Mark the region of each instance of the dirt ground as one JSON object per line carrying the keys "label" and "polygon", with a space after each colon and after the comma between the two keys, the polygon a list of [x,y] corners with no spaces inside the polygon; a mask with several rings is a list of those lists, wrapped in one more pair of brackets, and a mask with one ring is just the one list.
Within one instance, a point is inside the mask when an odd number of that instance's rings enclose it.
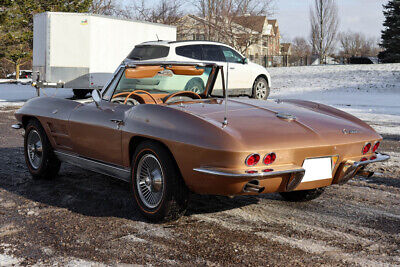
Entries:
{"label": "dirt ground", "polygon": [[9,128],[15,121],[13,115],[15,108],[1,108],[0,113],[0,265],[91,265],[140,264],[163,265],[241,265],[306,266],[323,264],[328,266],[349,265],[400,265],[400,135],[386,136],[380,150],[393,156],[389,162],[370,166],[378,172],[370,178],[357,177],[346,185],[329,187],[319,199],[306,203],[287,203],[277,194],[262,195],[258,197],[237,197],[232,199],[225,197],[194,195],[187,214],[177,222],[162,224],[147,223],[135,209],[127,184],[111,178],[64,164],[57,179],[50,181],[35,181],[31,179],[24,162],[22,130],[15,131]]}

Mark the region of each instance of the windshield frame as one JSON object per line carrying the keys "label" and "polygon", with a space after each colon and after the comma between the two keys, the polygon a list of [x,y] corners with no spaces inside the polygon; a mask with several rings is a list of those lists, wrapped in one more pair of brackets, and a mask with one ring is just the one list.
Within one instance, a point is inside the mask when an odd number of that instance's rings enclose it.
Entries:
{"label": "windshield frame", "polygon": [[[118,67],[113,76],[109,81],[104,87],[101,92],[102,99],[110,102],[112,97],[105,97],[114,95],[117,85],[111,88],[116,79],[118,83],[126,69],[130,68],[134,68],[137,66],[161,66],[165,68],[172,65],[186,66],[207,67],[211,67],[211,71],[208,78],[204,92],[199,95],[203,98],[208,98],[211,94],[219,71],[223,67],[213,63],[201,63],[195,62],[197,63],[185,62],[135,62],[129,61],[131,62],[124,61],[123,64]],[[112,89],[112,92],[108,91]]]}

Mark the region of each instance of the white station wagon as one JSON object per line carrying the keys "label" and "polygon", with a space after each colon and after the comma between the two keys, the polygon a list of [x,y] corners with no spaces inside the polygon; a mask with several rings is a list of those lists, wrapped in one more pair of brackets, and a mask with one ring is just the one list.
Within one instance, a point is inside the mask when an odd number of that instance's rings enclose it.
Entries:
{"label": "white station wagon", "polygon": [[[155,60],[160,61],[198,62],[214,62],[224,67],[225,77],[227,77],[228,64],[229,68],[228,81],[229,95],[234,96],[248,96],[258,99],[267,99],[270,93],[271,79],[269,74],[263,66],[251,62],[237,51],[231,47],[221,43],[208,41],[153,41],[151,42],[146,42],[136,45],[127,58],[132,60],[149,61]],[[203,92],[205,86],[204,82],[200,80],[188,90]],[[214,89],[221,89],[222,94],[221,82],[218,76]]]}

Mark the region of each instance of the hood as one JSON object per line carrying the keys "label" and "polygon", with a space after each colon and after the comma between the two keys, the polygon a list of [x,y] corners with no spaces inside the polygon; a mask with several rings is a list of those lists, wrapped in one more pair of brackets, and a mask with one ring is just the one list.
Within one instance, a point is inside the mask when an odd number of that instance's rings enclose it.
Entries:
{"label": "hood", "polygon": [[269,100],[265,101],[252,99],[240,98],[228,99],[228,123],[226,127],[221,127],[224,120],[225,108],[224,99],[212,99],[200,102],[175,106],[171,106],[201,118],[222,129],[248,148],[259,147],[274,148],[278,143],[280,148],[310,147],[316,146],[353,143],[356,142],[377,140],[381,138],[374,130],[364,123],[348,114],[341,116],[342,112],[332,108],[331,109],[339,112],[328,112],[322,109],[306,107],[290,103]]}

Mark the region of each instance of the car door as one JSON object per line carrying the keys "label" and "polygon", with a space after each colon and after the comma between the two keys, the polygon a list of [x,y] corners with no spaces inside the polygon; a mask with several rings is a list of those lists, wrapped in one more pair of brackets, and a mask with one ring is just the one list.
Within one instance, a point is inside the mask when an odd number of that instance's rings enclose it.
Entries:
{"label": "car door", "polygon": [[[201,45],[202,47],[203,57],[202,55],[202,60],[206,62],[214,62],[219,65],[223,66],[225,77],[226,80],[227,66],[227,64],[225,60],[225,58],[219,45]],[[222,80],[221,75],[218,75],[214,87],[214,92],[212,93],[216,93],[219,94],[218,91],[222,91]],[[233,87],[228,87],[231,88]]]}
{"label": "car door", "polygon": [[[124,124],[125,114],[130,111],[131,106],[118,104],[103,100],[99,104],[93,103],[95,102],[79,105],[71,114],[69,120],[69,130],[71,137],[74,152],[84,157],[118,165],[122,165],[121,130]],[[117,83],[121,76],[121,70],[119,74],[115,76],[114,80],[110,86],[116,86]]]}
{"label": "car door", "polygon": [[239,53],[232,49],[226,46],[221,46],[221,49],[226,61],[229,65],[228,69],[229,73],[228,83],[230,88],[245,90],[250,89],[252,85],[248,86],[255,81],[249,81],[250,77],[250,70],[247,64],[244,64],[244,59]]}

